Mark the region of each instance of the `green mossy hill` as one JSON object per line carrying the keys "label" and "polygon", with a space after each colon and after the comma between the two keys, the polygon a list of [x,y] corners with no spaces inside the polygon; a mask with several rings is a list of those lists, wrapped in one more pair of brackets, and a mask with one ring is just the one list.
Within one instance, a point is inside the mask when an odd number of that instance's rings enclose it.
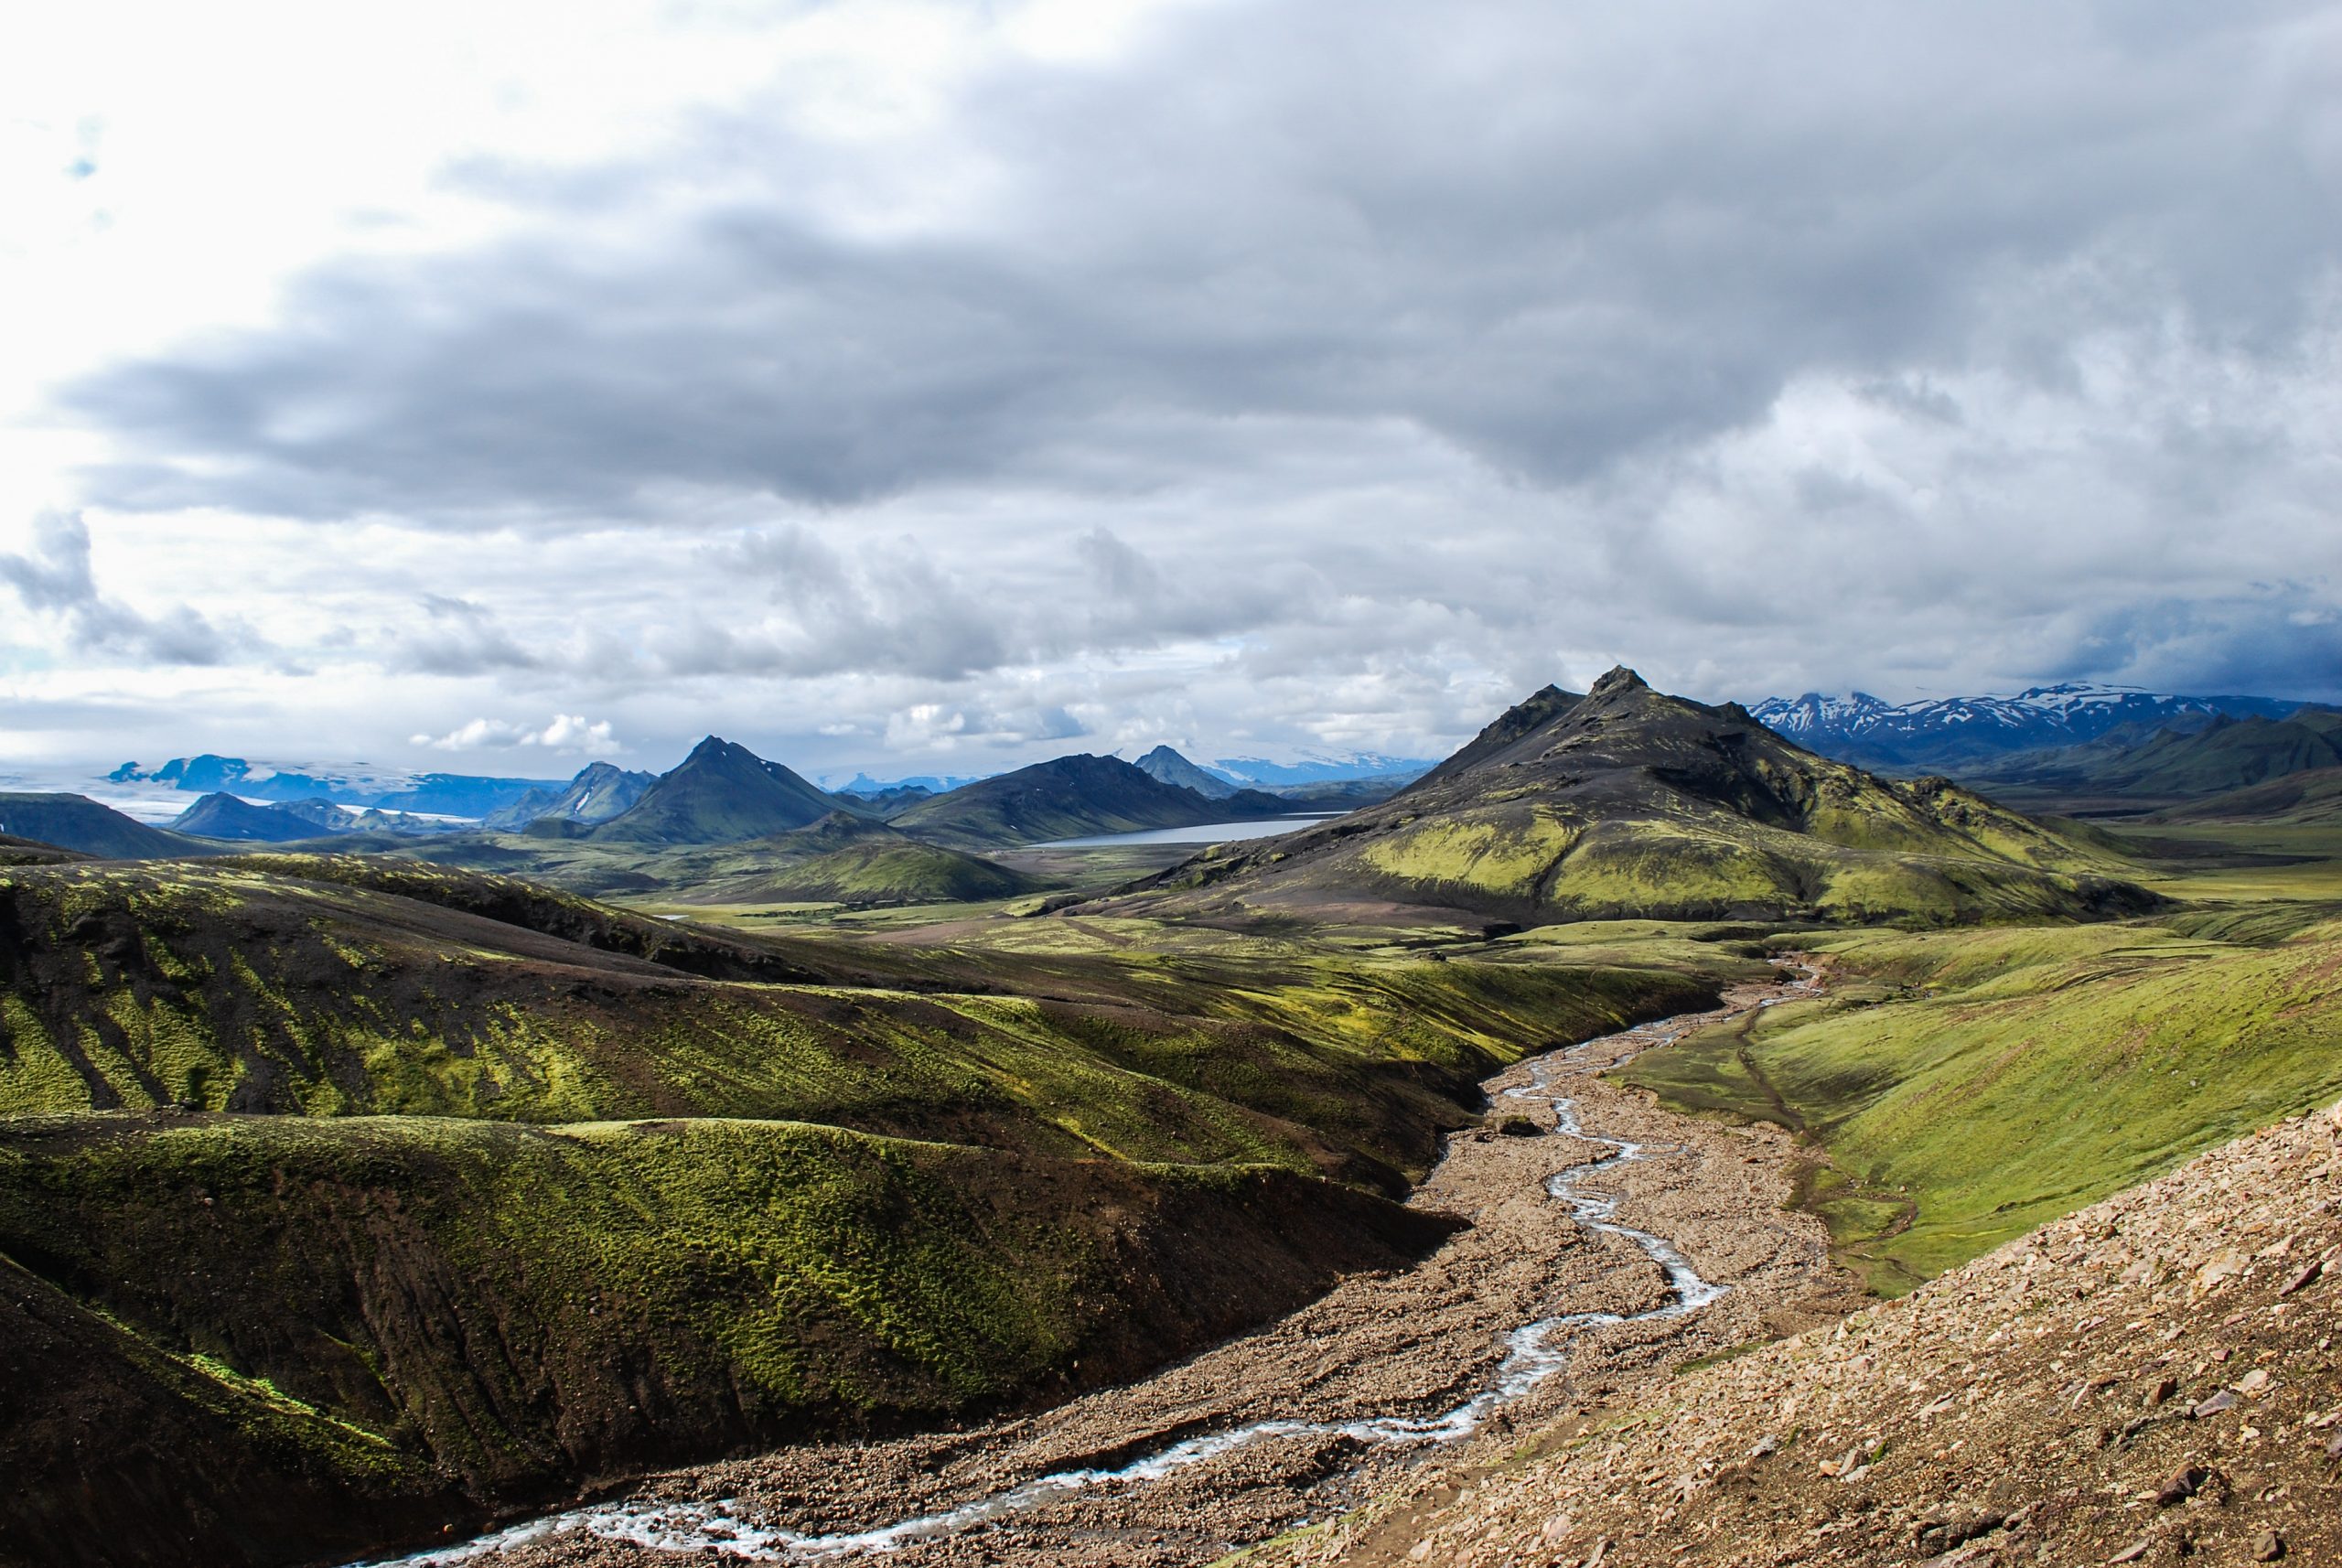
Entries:
{"label": "green mossy hill", "polygon": [[151,859],[217,854],[220,846],[145,824],[76,793],[0,793],[0,835],[106,859]]}
{"label": "green mossy hill", "polygon": [[998,900],[1041,891],[1049,885],[983,858],[910,837],[875,819],[836,811],[810,826],[741,847],[754,854],[726,856],[725,865],[695,880],[685,902],[721,904],[834,902],[861,908]]}
{"label": "green mossy hill", "polygon": [[[704,1121],[525,1128],[456,1121],[120,1117],[0,1122],[0,1301],[13,1348],[0,1353],[0,1457],[11,1475],[1,1559],[277,1563],[368,1548],[442,1522],[451,1491],[474,1522],[491,1506],[549,1500],[590,1477],[821,1434],[879,1431],[1119,1380],[1306,1300],[1346,1271],[1401,1266],[1447,1233],[1454,1222],[1280,1170],[1054,1161],[782,1123]],[[219,1511],[262,1479],[290,1476],[285,1494],[248,1520]],[[17,1332],[97,1352],[60,1364],[14,1350]],[[162,1414],[160,1432],[124,1433],[90,1424],[105,1413]],[[60,1421],[87,1435],[77,1447],[54,1440]]]}
{"label": "green mossy hill", "polygon": [[2154,924],[1853,936],[1821,940],[1838,972],[1828,1000],[1772,1008],[1740,1028],[1714,1031],[1640,1058],[1618,1074],[1679,1109],[1776,1121],[1809,1135],[1830,1160],[1809,1197],[1879,1289],[1896,1290],[1973,1257],[2060,1214],[2157,1175],[2204,1149],[2342,1094],[2342,912],[2330,904],[2193,912]]}
{"label": "green mossy hill", "polygon": [[2342,766],[2294,773],[2264,783],[2218,794],[2160,812],[2147,820],[2153,822],[2256,822],[2304,826],[2342,825]]}
{"label": "green mossy hill", "polygon": [[[1467,1120],[1477,1078],[1531,1046],[1694,1004],[1714,988],[1713,970],[1286,958],[906,953],[865,943],[801,941],[795,951],[897,961],[932,995],[886,985],[748,983],[704,979],[648,958],[586,944],[611,937],[593,905],[530,890],[578,920],[577,940],[382,891],[375,876],[442,897],[521,895],[488,880],[409,864],[295,860],[301,879],[274,875],[278,856],[246,863],[17,868],[0,874],[0,1115],[160,1106],[304,1115],[427,1114],[529,1122],[696,1115],[803,1120],[1067,1156],[1096,1151],[1144,1159],[1267,1161],[1392,1187],[1432,1159],[1441,1133]],[[692,961],[756,957],[667,922],[641,923]],[[348,869],[361,886],[308,879]]]}
{"label": "green mossy hill", "polygon": [[1158,779],[1132,764],[1112,757],[1081,755],[1058,758],[979,781],[919,802],[894,815],[891,822],[905,832],[943,843],[974,847],[1020,845],[1079,837],[1198,825],[1211,822],[1280,816],[1294,810],[1286,801],[1247,789],[1216,800]]}
{"label": "green mossy hill", "polygon": [[720,902],[836,902],[856,907],[986,901],[1015,897],[1045,889],[1049,884],[977,856],[897,835],[897,843],[869,842],[778,866],[761,879],[710,888],[710,899]]}
{"label": "green mossy hill", "polygon": [[703,740],[682,764],[647,787],[628,809],[587,829],[584,836],[596,842],[642,844],[703,844],[737,842],[785,832],[816,822],[843,804],[781,764],[762,759],[743,746],[711,736]]}
{"label": "green mossy hill", "polygon": [[1549,688],[1498,720],[1455,757],[1385,803],[1302,832],[1219,847],[1155,878],[1122,908],[1216,918],[1393,905],[1524,921],[1619,918],[1950,923],[1992,919],[2101,917],[2150,910],[2158,901],[2128,880],[2129,864],[1938,779],[1890,781],[1802,750],[1758,725],[1736,705],[1711,707],[1653,692],[1629,671],[1615,670],[1581,698]]}
{"label": "green mossy hill", "polygon": [[2285,718],[2216,716],[2207,726],[2194,731],[2157,730],[2143,736],[2127,729],[2082,746],[2025,755],[1974,773],[1980,786],[2019,785],[2033,789],[2093,796],[2126,796],[2147,800],[2188,800],[2236,790],[2310,771],[2342,768],[2342,711],[2305,707]]}
{"label": "green mossy hill", "polygon": [[[1763,970],[1731,943],[1673,942],[1662,951],[1498,943],[1439,961],[1101,919],[983,922],[1002,948],[816,938],[768,946],[635,918],[564,895],[411,862],[261,855],[198,863],[31,866],[0,870],[0,1333],[72,1351],[70,1362],[1,1355],[0,1460],[20,1484],[0,1500],[0,1563],[23,1541],[30,1561],[285,1563],[389,1543],[457,1493],[471,1507],[545,1500],[609,1473],[822,1431],[912,1422],[1069,1392],[1064,1374],[1114,1379],[1292,1306],[1348,1268],[1393,1266],[1437,1228],[1385,1202],[1429,1168],[1444,1133],[1479,1121],[1478,1080],[1525,1052],[1710,1003],[1720,983]],[[773,983],[684,972],[782,952],[806,968],[879,972],[883,983]],[[123,1546],[95,1528],[120,1499],[158,1499]],[[265,1481],[285,1499],[266,1520],[222,1522]],[[112,1477],[107,1490],[24,1479],[71,1472]]]}

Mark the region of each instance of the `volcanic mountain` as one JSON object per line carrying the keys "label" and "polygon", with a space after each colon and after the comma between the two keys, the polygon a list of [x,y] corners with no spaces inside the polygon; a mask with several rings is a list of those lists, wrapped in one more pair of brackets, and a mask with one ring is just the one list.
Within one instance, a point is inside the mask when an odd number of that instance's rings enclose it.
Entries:
{"label": "volcanic mountain", "polygon": [[786,767],[759,757],[743,746],[710,735],[682,763],[646,788],[633,805],[596,827],[586,836],[600,842],[644,843],[722,843],[753,839],[807,826],[836,810],[840,803]]}
{"label": "volcanic mountain", "polygon": [[1210,800],[1224,800],[1237,793],[1237,786],[1206,770],[1169,746],[1159,745],[1136,761],[1135,767],[1161,782],[1190,789]]}
{"label": "volcanic mountain", "polygon": [[1166,783],[1120,758],[1085,754],[1054,759],[973,783],[912,806],[892,818],[895,826],[914,835],[952,843],[998,846],[1030,843],[1082,836],[1200,825],[1210,822],[1280,816],[1292,810],[1286,802],[1256,790],[1238,790],[1220,800],[1209,800],[1190,789]]}
{"label": "volcanic mountain", "polygon": [[1235,914],[1347,908],[1546,922],[1621,916],[1842,920],[2102,915],[2153,908],[2154,897],[2121,878],[2124,864],[1939,779],[1894,782],[1813,755],[1772,734],[1735,703],[1715,708],[1654,692],[1631,671],[1614,669],[1582,696],[1547,687],[1500,717],[1459,753],[1387,802],[1301,832],[1219,848],[1165,873],[1125,901],[1156,913]]}

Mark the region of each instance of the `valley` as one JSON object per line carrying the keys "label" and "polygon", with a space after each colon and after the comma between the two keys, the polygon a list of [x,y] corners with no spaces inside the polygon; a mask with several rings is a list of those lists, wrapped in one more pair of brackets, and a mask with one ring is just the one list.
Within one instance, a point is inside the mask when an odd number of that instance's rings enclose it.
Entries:
{"label": "valley", "polygon": [[[448,1548],[436,1561],[625,1562],[686,1547],[795,1562],[886,1546],[921,1562],[1199,1563],[1280,1537],[1396,1539],[1452,1469],[1537,1452],[1667,1394],[1678,1369],[1819,1330],[2217,1148],[2341,1097],[2342,840],[2319,813],[2318,773],[2092,823],[2028,816],[1943,779],[1891,779],[1802,751],[1736,709],[1664,696],[1619,670],[1582,695],[1547,689],[1389,799],[1286,830],[1292,800],[1178,784],[1180,757],[1077,758],[874,805],[712,737],[666,776],[591,773],[518,828],[207,842],[46,799],[43,816],[101,847],[0,843],[1,1394],[38,1417],[0,1423],[0,1456],[25,1478],[0,1562],[176,1561],[271,1568]],[[107,1519],[118,1497],[142,1498],[129,1533]]]}

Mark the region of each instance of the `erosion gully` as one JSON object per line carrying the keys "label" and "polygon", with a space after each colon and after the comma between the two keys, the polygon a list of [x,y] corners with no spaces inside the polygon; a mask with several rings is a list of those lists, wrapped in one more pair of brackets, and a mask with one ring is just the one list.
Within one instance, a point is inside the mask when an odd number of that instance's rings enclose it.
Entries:
{"label": "erosion gully", "polygon": [[1734,1127],[1671,1114],[1595,1076],[1647,1050],[1813,989],[1820,976],[1808,967],[1794,980],[1734,989],[1715,1011],[1668,1018],[1525,1060],[1488,1081],[1491,1100],[1526,1112],[1544,1135],[1459,1133],[1412,1203],[1463,1213],[1473,1224],[1413,1268],[1352,1276],[1306,1309],[1129,1386],[1092,1393],[1046,1412],[961,1433],[799,1448],[645,1478],[631,1494],[396,1561],[400,1568],[631,1564],[673,1554],[776,1563],[843,1562],[884,1552],[894,1564],[1196,1564],[1341,1511],[1390,1488],[1401,1467],[1499,1463],[1524,1428],[1551,1428],[1691,1358],[1823,1322],[1852,1306],[1853,1283],[1831,1263],[1821,1225],[1782,1208],[1803,1153],[1778,1129]]}

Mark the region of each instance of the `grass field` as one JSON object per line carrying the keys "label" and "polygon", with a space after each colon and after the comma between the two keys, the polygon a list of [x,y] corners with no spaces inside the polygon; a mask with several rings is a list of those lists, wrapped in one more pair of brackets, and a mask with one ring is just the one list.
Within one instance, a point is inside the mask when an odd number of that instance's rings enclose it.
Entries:
{"label": "grass field", "polygon": [[1803,1196],[1879,1291],[1896,1292],[2072,1208],[2157,1174],[2208,1146],[2342,1096],[2342,836],[2283,835],[2294,865],[2247,859],[2271,851],[2264,836],[2190,834],[2200,861],[2161,860],[2153,885],[2185,904],[2157,918],[2090,927],[2004,927],[1921,933],[1870,931],[1810,937],[1804,945],[1829,957],[1835,981],[1825,1000],[1788,1005],[1639,1058],[1620,1075],[1685,1111],[1774,1121],[1807,1135],[1826,1158]]}

